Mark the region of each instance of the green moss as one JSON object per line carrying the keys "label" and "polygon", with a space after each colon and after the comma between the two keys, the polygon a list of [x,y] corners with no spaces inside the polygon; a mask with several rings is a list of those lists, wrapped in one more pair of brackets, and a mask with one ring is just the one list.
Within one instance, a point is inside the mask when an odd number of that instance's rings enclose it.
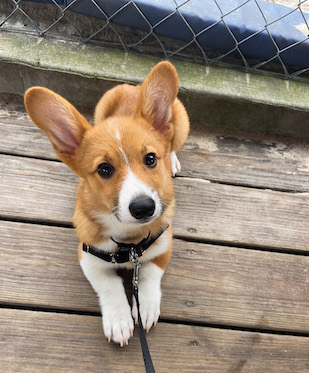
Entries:
{"label": "green moss", "polygon": [[[284,79],[262,74],[253,73],[249,75],[240,70],[217,67],[212,66],[208,68],[202,65],[178,60],[172,60],[179,74],[181,97],[189,112],[192,121],[202,122],[209,126],[220,126],[238,129],[246,129],[262,132],[303,136],[309,137],[309,84],[301,81],[288,81]],[[81,89],[76,89],[83,77],[83,89],[87,94],[86,103],[95,106],[90,97],[96,98],[108,88],[117,82],[140,83],[152,67],[161,60],[157,58],[139,55],[122,51],[60,40],[2,32],[0,36],[0,62],[14,64],[16,73],[16,65],[37,69],[41,86],[51,82],[51,72],[55,72],[54,79],[61,79],[60,83],[66,82],[71,101],[80,103]],[[35,73],[24,70],[23,74],[29,75],[27,82],[32,86],[35,82]],[[9,70],[6,66],[8,76],[2,76],[2,81],[10,76]],[[0,87],[0,91],[5,93],[5,88]],[[51,83],[52,87],[57,84]]]}

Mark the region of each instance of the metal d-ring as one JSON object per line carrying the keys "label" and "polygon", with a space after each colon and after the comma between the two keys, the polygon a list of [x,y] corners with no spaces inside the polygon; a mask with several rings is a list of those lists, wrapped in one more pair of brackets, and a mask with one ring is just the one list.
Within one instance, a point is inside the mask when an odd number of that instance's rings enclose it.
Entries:
{"label": "metal d-ring", "polygon": [[133,266],[133,273],[132,282],[133,286],[137,288],[138,287],[139,273],[140,264],[139,263],[139,257],[137,253],[136,254],[136,250],[133,246],[130,250],[130,260]]}

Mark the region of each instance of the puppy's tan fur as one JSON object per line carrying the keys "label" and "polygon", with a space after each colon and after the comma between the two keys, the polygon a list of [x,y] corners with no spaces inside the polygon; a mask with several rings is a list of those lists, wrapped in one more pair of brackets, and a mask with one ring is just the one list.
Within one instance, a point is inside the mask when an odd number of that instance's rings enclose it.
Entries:
{"label": "puppy's tan fur", "polygon": [[[178,77],[175,69],[169,62],[162,62],[152,69],[141,86],[119,85],[104,94],[96,107],[93,126],[66,100],[57,94],[45,88],[35,86],[25,93],[25,105],[30,117],[37,126],[47,134],[59,158],[70,167],[80,180],[77,194],[76,205],[73,221],[80,241],[79,256],[80,261],[84,260],[84,254],[81,249],[83,242],[96,247],[110,247],[110,234],[115,234],[112,225],[115,220],[114,213],[119,204],[119,195],[128,174],[128,169],[142,183],[157,193],[164,206],[162,214],[147,224],[135,224],[119,223],[120,230],[116,239],[123,242],[138,243],[149,234],[156,235],[173,217],[175,204],[171,173],[171,164],[170,153],[180,150],[188,135],[189,122],[186,110],[178,99]],[[165,271],[172,249],[172,230],[170,226],[167,232],[169,238],[164,250],[160,249],[160,255],[149,255],[151,263]],[[104,163],[112,164],[115,171],[111,178],[103,178],[97,173],[98,165]],[[122,344],[128,340],[124,327],[121,336],[116,338],[118,321],[113,321],[116,326],[108,337]],[[154,153],[158,161],[154,168],[147,167],[143,161],[145,154]],[[161,243],[157,243],[147,250],[154,252]],[[101,299],[101,295],[91,279],[87,276]],[[109,305],[103,305],[103,319],[105,310]],[[116,316],[110,318],[117,320]]]}

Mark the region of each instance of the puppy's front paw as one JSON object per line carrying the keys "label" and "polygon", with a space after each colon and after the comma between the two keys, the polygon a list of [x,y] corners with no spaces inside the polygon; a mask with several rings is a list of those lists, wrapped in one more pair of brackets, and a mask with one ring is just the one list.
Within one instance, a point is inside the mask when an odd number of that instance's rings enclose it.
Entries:
{"label": "puppy's front paw", "polygon": [[[149,293],[151,292],[145,293],[147,292],[140,291],[139,297],[140,305],[140,311],[143,327],[148,333],[153,324],[155,327],[159,319],[160,311],[160,305],[161,293],[155,294],[155,292]],[[136,324],[138,323],[138,315],[136,303],[134,296],[133,298],[132,315],[134,319]]]}
{"label": "puppy's front paw", "polygon": [[112,340],[117,343],[119,343],[121,347],[128,344],[129,337],[133,335],[134,325],[129,305],[127,304],[126,306],[118,307],[107,307],[109,306],[103,308],[103,327],[104,333],[109,342]]}
{"label": "puppy's front paw", "polygon": [[181,170],[181,166],[176,154],[173,150],[170,154],[171,164],[172,176],[175,177],[177,173],[179,173]]}

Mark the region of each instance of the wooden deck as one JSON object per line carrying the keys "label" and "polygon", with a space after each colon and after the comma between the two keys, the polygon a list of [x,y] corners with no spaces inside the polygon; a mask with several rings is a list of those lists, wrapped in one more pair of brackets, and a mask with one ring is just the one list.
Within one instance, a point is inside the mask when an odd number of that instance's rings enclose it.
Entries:
{"label": "wooden deck", "polygon": [[[178,208],[174,224],[175,239],[173,256],[163,282],[163,292],[161,322],[148,334],[148,342],[157,372],[262,373],[275,372],[309,373],[309,146],[289,139],[255,138],[242,134],[211,133],[202,127],[194,126],[186,147],[180,154],[183,170],[180,176],[175,180]],[[122,348],[114,344],[108,344],[103,335],[97,298],[80,270],[77,259],[77,240],[71,226],[76,180],[67,167],[57,160],[46,138],[30,121],[21,109],[7,106],[3,102],[0,107],[0,259],[0,372],[144,372],[137,330],[128,347]]]}

